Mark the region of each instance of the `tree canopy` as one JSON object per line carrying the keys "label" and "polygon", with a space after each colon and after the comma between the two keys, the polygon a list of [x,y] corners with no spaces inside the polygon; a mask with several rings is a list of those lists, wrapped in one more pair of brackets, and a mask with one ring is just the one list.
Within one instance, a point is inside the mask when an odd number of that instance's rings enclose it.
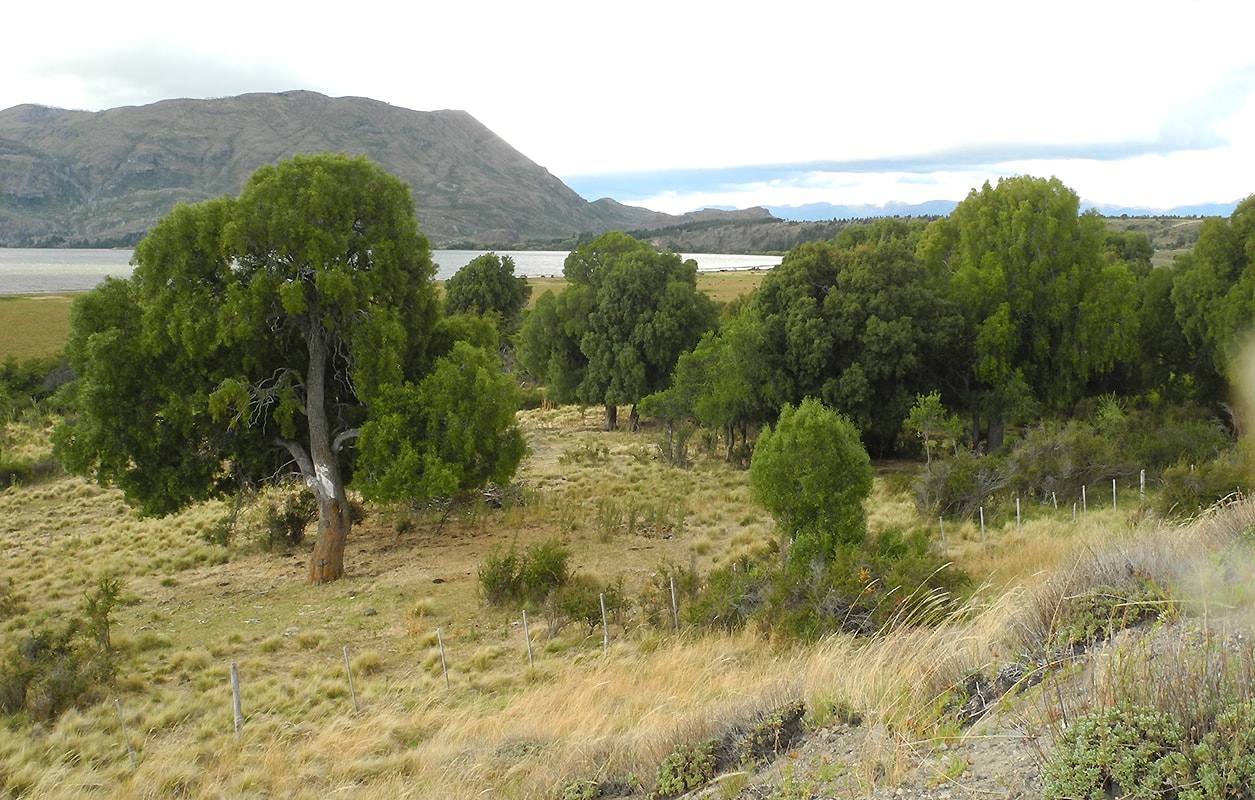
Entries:
{"label": "tree canopy", "polygon": [[[440,333],[429,246],[416,224],[408,186],[362,158],[325,154],[296,157],[256,171],[238,197],[177,206],[137,245],[131,279],[110,281],[75,300],[66,352],[77,376],[69,394],[74,411],[54,434],[55,452],[68,469],[121,487],[130,501],[150,513],[164,513],[257,480],[297,471],[318,500],[318,534],[308,577],[314,583],[342,576],[344,544],[352,524],[346,493],[347,480],[360,473],[364,484],[386,475],[377,492],[391,496],[470,488],[466,483],[513,473],[522,449],[509,443],[511,421],[455,402],[425,411],[424,425],[392,426],[376,417],[381,408],[394,415],[417,397],[434,406],[440,391],[466,391],[448,370],[469,371],[477,391],[494,398],[511,390],[490,356]],[[476,430],[473,441],[505,443],[489,455],[440,438],[456,414],[494,431]],[[378,443],[382,435],[410,437],[405,444],[424,457],[408,460],[405,474],[371,460],[395,454]],[[488,456],[493,466],[465,466]]]}
{"label": "tree canopy", "polygon": [[502,256],[491,252],[475,257],[444,283],[444,302],[446,313],[457,314],[495,315],[500,321],[502,330],[508,332],[515,330],[531,293],[531,289],[525,276],[516,276],[513,258],[508,255]]}
{"label": "tree canopy", "polygon": [[1103,220],[1094,212],[1079,213],[1079,197],[1057,180],[1023,176],[1000,179],[997,186],[973,190],[949,217],[933,222],[920,249],[928,264],[948,271],[951,296],[960,304],[973,337],[972,375],[975,391],[984,393],[990,422],[990,447],[1000,446],[1002,412],[1027,397],[1051,411],[1064,411],[1082,397],[1088,382],[1134,351],[1136,330],[1136,284],[1127,262],[1113,259],[1104,246],[1106,235]]}
{"label": "tree canopy", "polygon": [[872,490],[873,470],[856,428],[848,418],[810,397],[797,406],[785,405],[774,428],[765,428],[757,439],[750,466],[750,480],[753,497],[771,513],[780,529],[792,539],[787,558],[804,564],[816,559],[830,561],[840,545],[860,545],[866,533],[866,515],[862,504]]}
{"label": "tree canopy", "polygon": [[660,253],[625,234],[616,231],[598,236],[569,253],[563,268],[569,285],[558,295],[544,294],[523,323],[519,336],[519,358],[525,368],[544,383],[555,400],[604,405],[607,429],[616,426],[615,409],[622,404],[633,404],[650,393],[667,387],[678,356],[693,347],[715,323],[717,313],[713,302],[696,288],[696,263],[671,252]]}

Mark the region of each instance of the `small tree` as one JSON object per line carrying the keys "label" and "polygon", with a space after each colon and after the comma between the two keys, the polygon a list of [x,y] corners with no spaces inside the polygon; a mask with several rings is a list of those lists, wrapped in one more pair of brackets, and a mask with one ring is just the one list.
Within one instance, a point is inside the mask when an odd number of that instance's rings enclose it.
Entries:
{"label": "small tree", "polygon": [[444,305],[447,314],[497,315],[502,330],[508,332],[516,329],[523,310],[531,293],[531,289],[525,276],[514,276],[515,265],[511,256],[500,256],[490,252],[477,257],[464,266],[444,283]]}
{"label": "small tree", "polygon": [[840,545],[861,544],[866,533],[866,515],[862,504],[871,492],[873,473],[868,455],[852,422],[815,399],[807,398],[798,407],[785,406],[774,429],[764,429],[756,444],[749,468],[752,496],[770,512],[781,530],[792,539],[787,558],[792,562],[831,561]]}

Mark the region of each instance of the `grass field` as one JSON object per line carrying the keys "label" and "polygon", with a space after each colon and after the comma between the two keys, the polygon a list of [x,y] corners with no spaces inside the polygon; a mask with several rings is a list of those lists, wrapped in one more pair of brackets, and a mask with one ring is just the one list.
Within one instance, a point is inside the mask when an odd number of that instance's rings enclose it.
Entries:
{"label": "grass field", "polygon": [[[906,628],[863,640],[837,637],[807,646],[751,631],[727,636],[646,623],[641,606],[664,564],[706,572],[740,554],[779,547],[772,521],[749,498],[746,473],[705,456],[687,472],[668,468],[654,458],[654,431],[601,433],[599,414],[565,408],[521,413],[531,450],[521,472],[523,503],[503,509],[473,507],[442,522],[435,513],[373,507],[348,541],[347,579],[320,588],[303,584],[308,548],[269,551],[257,513],[245,510],[229,543],[218,537],[227,506],[211,502],[162,520],[138,518],[109,490],[64,477],[0,492],[5,641],[71,614],[102,575],[122,580],[122,604],[113,616],[113,643],[123,657],[116,688],[97,702],[45,725],[10,724],[0,731],[0,784],[7,796],[380,798],[575,797],[570,781],[629,776],[647,790],[658,766],[678,743],[697,741],[793,699],[805,701],[808,726],[832,725],[836,709],[853,708],[884,736],[823,772],[825,797],[864,797],[874,785],[890,783],[955,733],[944,700],[967,676],[1010,656],[1088,572],[1078,568],[1114,546],[1147,574],[1212,558],[1183,530],[1148,519],[1131,489],[1118,510],[1093,508],[1077,523],[1068,511],[1034,506],[1018,525],[1009,507],[990,511],[984,536],[971,522],[947,526],[947,554],[985,585],[949,621],[929,629]],[[530,618],[531,666],[519,610],[484,606],[477,573],[489,556],[551,539],[570,549],[576,574],[602,581],[621,579],[637,610],[611,624],[606,654],[601,630],[573,623],[555,629],[541,612]],[[923,526],[895,466],[878,478],[869,507],[871,529]],[[5,431],[10,452],[37,454],[45,445],[41,426],[28,422]],[[235,735],[230,674],[233,663],[239,677],[244,726]],[[137,759],[132,769],[119,721],[119,709]],[[1232,591],[1224,602],[1249,610],[1250,598]]]}
{"label": "grass field", "polygon": [[[6,333],[0,340],[0,361],[11,358],[21,361],[30,358],[60,354],[69,326],[69,311],[73,295],[0,295],[0,329]],[[756,287],[766,273],[762,271],[699,272],[698,286],[718,302],[726,302],[748,293]],[[533,278],[528,281],[533,286],[532,301],[548,290],[559,292],[566,285],[563,278]]]}
{"label": "grass field", "polygon": [[0,331],[4,332],[0,339],[0,361],[12,358],[20,362],[29,358],[55,355],[61,352],[69,327],[69,313],[72,295],[18,295],[0,296]]}

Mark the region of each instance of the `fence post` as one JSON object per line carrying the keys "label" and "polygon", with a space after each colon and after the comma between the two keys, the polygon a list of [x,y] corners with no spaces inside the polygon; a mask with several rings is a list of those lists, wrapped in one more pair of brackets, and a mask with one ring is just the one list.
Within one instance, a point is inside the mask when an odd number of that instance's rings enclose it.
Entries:
{"label": "fence post", "polygon": [[347,646],[343,646],[343,652],[344,660],[354,712],[356,714],[359,710],[348,652]]}
{"label": "fence post", "polygon": [[609,637],[604,593],[599,594],[603,627],[603,655],[608,655],[608,649]]}
{"label": "fence post", "polygon": [[1112,503],[1113,511],[1117,509],[1117,481],[1113,477],[1112,484]]}
{"label": "fence post", "polygon": [[137,768],[136,760],[126,727],[125,722],[120,704],[120,700],[115,698],[115,708],[116,708],[128,754],[133,771]]}
{"label": "fence post", "polygon": [[979,508],[980,523],[981,539],[983,545],[986,541],[985,527],[985,523],[983,506]]}
{"label": "fence post", "polygon": [[530,633],[526,608],[522,612],[523,626],[529,662],[529,667],[534,667],[534,663],[532,645],[530,638]]}
{"label": "fence post", "polygon": [[673,574],[670,578],[670,587],[674,626],[677,631],[679,630],[678,611],[677,597],[676,593],[675,580]]}
{"label": "fence post", "polygon": [[449,680],[446,660],[441,628],[438,626],[437,631],[438,642],[441,660],[442,670],[446,687],[446,689],[449,689]]}
{"label": "fence post", "polygon": [[1017,534],[1019,534],[1021,530],[1021,512],[1020,499],[1017,495],[1016,500],[1016,512],[1017,530]]}
{"label": "fence post", "polygon": [[234,728],[236,738],[239,738],[243,722],[237,664],[234,662],[230,662],[230,677],[233,696]]}
{"label": "fence post", "polygon": [[939,515],[939,526],[942,546],[944,555],[948,550],[944,528],[944,518]]}

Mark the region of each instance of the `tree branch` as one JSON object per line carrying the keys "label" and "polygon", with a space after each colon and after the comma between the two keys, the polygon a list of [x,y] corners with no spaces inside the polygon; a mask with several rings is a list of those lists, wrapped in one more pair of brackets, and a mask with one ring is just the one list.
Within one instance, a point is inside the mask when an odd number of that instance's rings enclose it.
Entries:
{"label": "tree branch", "polygon": [[336,436],[332,443],[332,453],[339,453],[345,444],[349,441],[356,438],[360,435],[360,428],[351,428],[343,431]]}

